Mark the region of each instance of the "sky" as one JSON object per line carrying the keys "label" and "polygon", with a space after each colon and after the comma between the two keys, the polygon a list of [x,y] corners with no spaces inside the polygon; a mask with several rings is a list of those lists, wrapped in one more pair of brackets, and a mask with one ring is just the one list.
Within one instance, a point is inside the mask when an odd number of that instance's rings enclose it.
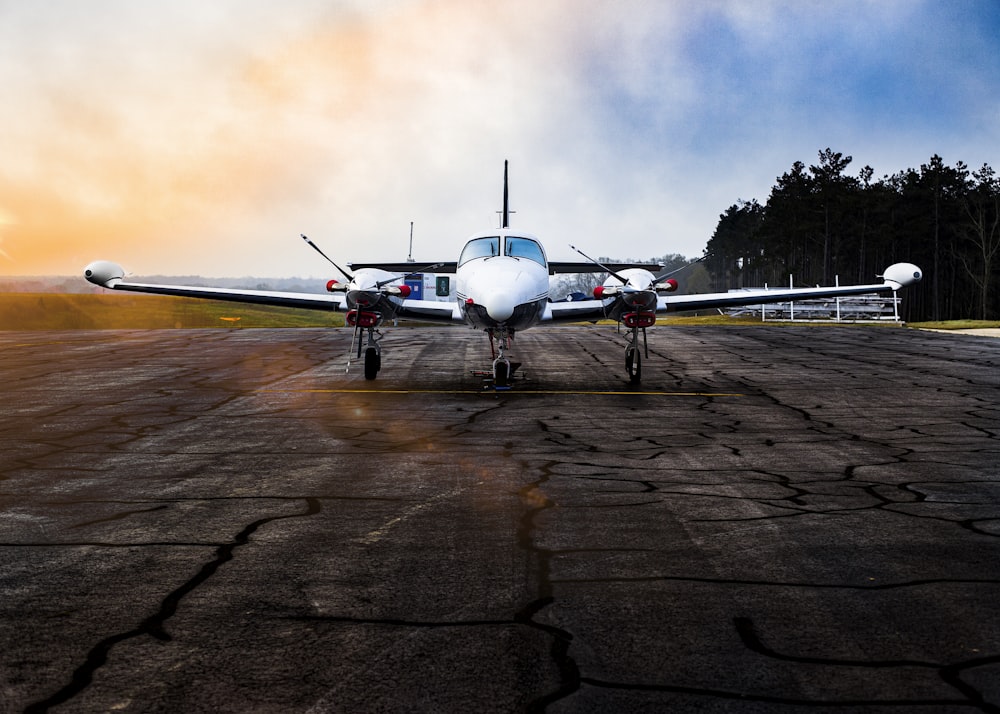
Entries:
{"label": "sky", "polygon": [[332,269],[298,237],[306,233],[337,262],[406,259],[412,222],[415,261],[454,260],[469,234],[498,226],[504,160],[510,160],[511,225],[537,235],[553,259],[573,259],[570,242],[592,255],[643,259],[674,253],[700,257],[723,211],[740,199],[765,201],[776,179],[799,160],[809,166],[827,146],[855,158],[847,172],[856,175],[867,163],[878,177],[921,165],[938,153],[947,164],[1000,167],[1000,4],[994,0],[745,1],[697,0],[226,0],[143,3],[126,0],[0,1],[0,275],[75,275],[94,259],[115,260],[133,274],[328,278]]}

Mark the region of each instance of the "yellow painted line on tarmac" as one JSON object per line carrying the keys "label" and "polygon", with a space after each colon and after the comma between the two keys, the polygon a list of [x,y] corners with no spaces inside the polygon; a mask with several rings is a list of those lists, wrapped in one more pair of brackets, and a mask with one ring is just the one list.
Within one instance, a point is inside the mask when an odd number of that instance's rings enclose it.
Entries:
{"label": "yellow painted line on tarmac", "polygon": [[283,394],[292,393],[339,394],[446,394],[450,395],[465,394],[483,395],[487,394],[499,394],[517,396],[544,395],[582,395],[605,396],[652,396],[675,397],[741,397],[746,395],[739,393],[679,392],[655,391],[589,391],[567,390],[506,390],[496,391],[492,389],[471,390],[399,389],[380,389],[334,388],[327,389],[312,388],[308,389],[267,389],[253,390],[257,393]]}

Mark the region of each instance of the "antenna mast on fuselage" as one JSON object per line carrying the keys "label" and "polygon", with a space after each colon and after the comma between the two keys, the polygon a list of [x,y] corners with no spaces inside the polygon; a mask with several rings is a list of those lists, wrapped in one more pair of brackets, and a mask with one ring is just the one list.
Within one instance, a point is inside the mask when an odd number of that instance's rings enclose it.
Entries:
{"label": "antenna mast on fuselage", "polygon": [[508,188],[508,161],[505,159],[504,178],[503,203],[503,209],[502,228],[509,228],[509,211]]}

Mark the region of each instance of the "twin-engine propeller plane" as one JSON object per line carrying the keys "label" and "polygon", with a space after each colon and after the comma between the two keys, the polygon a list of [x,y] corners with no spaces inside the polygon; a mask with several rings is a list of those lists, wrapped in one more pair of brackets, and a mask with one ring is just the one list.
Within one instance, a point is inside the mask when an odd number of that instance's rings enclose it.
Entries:
{"label": "twin-engine propeller plane", "polygon": [[[671,295],[679,287],[675,279],[653,274],[663,266],[648,264],[601,264],[577,250],[587,262],[549,261],[537,237],[509,227],[507,167],[505,161],[503,206],[501,228],[471,235],[456,262],[435,263],[420,270],[455,274],[457,296],[453,303],[412,298],[404,279],[413,272],[414,263],[348,264],[354,273],[342,269],[305,236],[301,236],[342,274],[347,281],[329,280],[326,295],[299,293],[164,285],[127,282],[122,266],[108,261],[95,261],[84,269],[89,282],[109,289],[332,311],[346,311],[346,322],[355,329],[351,353],[364,356],[364,378],[374,380],[381,368],[380,326],[395,320],[464,324],[488,334],[493,355],[492,375],[495,388],[506,388],[515,367],[507,356],[514,334],[540,324],[612,320],[627,328],[625,367],[631,383],[640,382],[642,355],[648,356],[645,330],[655,324],[657,314],[871,293],[890,293],[921,280],[921,270],[911,263],[896,263],[885,270],[881,283],[851,286],[753,290],[734,293]],[[594,290],[593,299],[565,302],[549,301],[549,276],[558,273],[600,273],[610,276]]]}

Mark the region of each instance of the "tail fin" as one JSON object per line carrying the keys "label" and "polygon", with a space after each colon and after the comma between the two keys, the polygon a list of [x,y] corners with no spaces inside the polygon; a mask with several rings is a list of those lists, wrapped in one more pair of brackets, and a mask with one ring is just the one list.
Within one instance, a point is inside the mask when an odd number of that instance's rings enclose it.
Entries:
{"label": "tail fin", "polygon": [[502,224],[501,228],[509,228],[509,217],[508,186],[508,161],[505,159],[504,178],[503,201]]}

